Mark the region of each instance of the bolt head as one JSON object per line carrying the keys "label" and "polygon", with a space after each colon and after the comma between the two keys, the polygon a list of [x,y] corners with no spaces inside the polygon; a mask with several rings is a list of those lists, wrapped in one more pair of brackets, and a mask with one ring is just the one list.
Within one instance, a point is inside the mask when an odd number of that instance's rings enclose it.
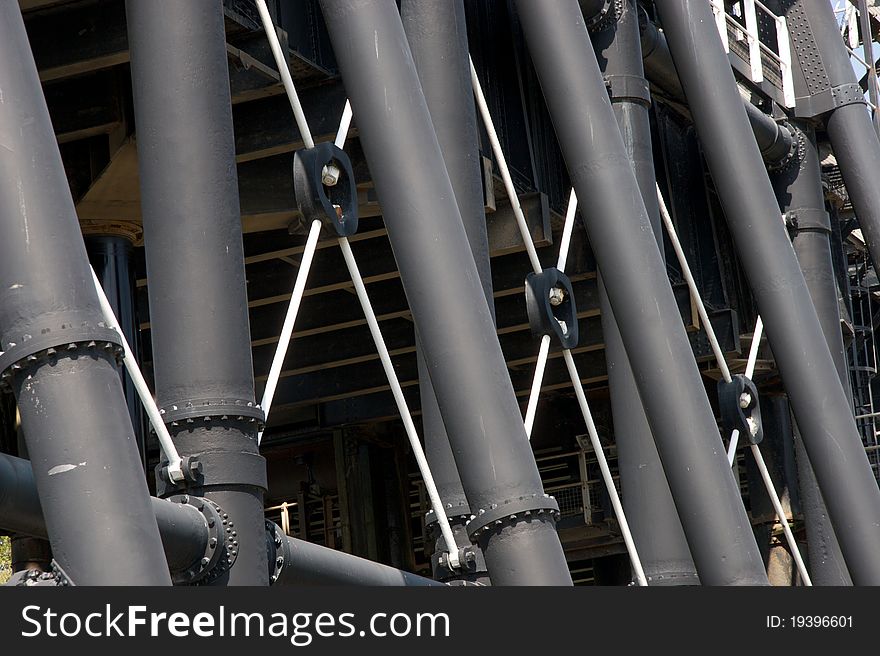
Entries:
{"label": "bolt head", "polygon": [[322,170],[322,183],[326,186],[332,187],[338,183],[341,172],[338,166],[331,163],[324,166]]}

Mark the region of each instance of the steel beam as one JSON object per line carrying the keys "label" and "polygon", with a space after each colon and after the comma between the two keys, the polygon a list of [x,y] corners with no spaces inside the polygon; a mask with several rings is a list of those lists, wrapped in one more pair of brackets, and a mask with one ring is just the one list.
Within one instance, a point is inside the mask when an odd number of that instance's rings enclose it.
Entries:
{"label": "steel beam", "polygon": [[115,333],[105,328],[64,170],[18,5],[12,0],[0,1],[0,86],[3,96],[0,112],[0,212],[4,218],[0,249],[0,347],[4,352],[5,380],[16,396],[36,480],[55,557],[74,580],[85,585],[165,585],[170,584],[157,528],[149,518],[149,496],[114,359]]}
{"label": "steel beam", "polygon": [[[831,219],[826,211],[819,156],[814,129],[808,122],[798,121],[796,134],[799,141],[798,156],[782,169],[771,172],[771,180],[781,210],[792,234],[792,244],[818,317],[839,378],[849,399],[851,395],[848,365],[841,328],[837,286],[831,251]],[[851,580],[813,470],[799,435],[795,443],[802,504],[806,527],[810,572],[814,585],[851,585]]]}
{"label": "steel beam", "polygon": [[[544,495],[540,477],[522,424],[522,420],[455,197],[395,2],[391,0],[324,0],[320,3],[361,134],[361,140],[383,210],[384,218],[441,411],[469,505],[476,516],[468,529],[485,528],[472,536],[483,549],[493,584],[571,584],[571,580],[549,508],[555,504]],[[499,525],[487,520],[497,514]]]}
{"label": "steel beam", "polygon": [[656,4],[718,194],[743,268],[748,277],[799,426],[851,574],[858,585],[880,584],[880,492],[872,473],[847,400],[798,263],[779,215],[778,205],[754,141],[730,65],[722,48],[709,3],[681,3],[676,0],[658,0]]}
{"label": "steel beam", "polygon": [[[625,510],[649,585],[696,585],[699,580],[642,403],[632,370],[604,285],[600,284],[599,291],[614,431]],[[651,102],[647,81],[644,76],[638,22],[638,9],[635,0],[625,0],[609,9],[612,20],[600,23],[608,26],[598,31],[591,31],[591,37],[602,72],[609,88],[612,105],[628,158],[631,162],[661,256],[663,252],[662,229],[657,198],[649,113]]]}
{"label": "steel beam", "polygon": [[646,209],[576,0],[537,2],[524,0],[516,2],[529,48],[567,166],[579,199],[583,199],[582,217],[600,269],[612,273],[604,282],[676,505],[702,583],[709,585],[767,584],[767,577],[734,480],[720,444],[718,429],[678,311]]}
{"label": "steel beam", "polygon": [[[265,462],[258,452],[256,441],[257,423],[263,414],[255,405],[243,253],[222,3],[218,0],[159,0],[152,2],[127,1],[145,248],[149,287],[151,334],[157,400],[181,455],[198,458],[203,470],[188,490],[217,502],[236,525],[238,555],[230,571],[215,582],[222,585],[267,585],[268,580],[262,496],[266,485]],[[162,495],[178,491],[161,479],[158,486]]]}
{"label": "steel beam", "polygon": [[[449,177],[490,311],[495,316],[487,228],[483,197],[477,119],[471,86],[464,4],[462,0],[402,0],[401,17]],[[424,356],[416,338],[423,428],[426,455],[441,498],[460,547],[470,545],[464,520],[471,515]],[[459,579],[488,581],[481,552],[473,563],[481,565],[482,572],[474,568],[458,573],[437,565],[445,546],[435,517],[428,525],[436,546],[432,562],[435,578],[442,580]]]}

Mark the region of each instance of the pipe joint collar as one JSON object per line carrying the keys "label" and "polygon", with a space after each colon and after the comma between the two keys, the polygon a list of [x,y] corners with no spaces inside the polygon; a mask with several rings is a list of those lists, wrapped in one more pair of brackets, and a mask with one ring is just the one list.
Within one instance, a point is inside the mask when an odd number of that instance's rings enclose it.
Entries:
{"label": "pipe joint collar", "polygon": [[625,102],[629,102],[639,104],[649,108],[651,105],[651,98],[649,84],[647,80],[643,76],[635,75],[630,75],[618,74],[616,75],[605,75],[604,80],[612,103]]}
{"label": "pipe joint collar", "polygon": [[21,372],[33,369],[34,366],[62,358],[71,358],[83,356],[96,356],[111,359],[116,363],[120,362],[124,354],[119,334],[114,330],[101,323],[95,326],[86,325],[74,326],[62,324],[59,328],[46,328],[34,329],[35,335],[25,334],[21,342],[7,342],[5,351],[0,356],[0,383],[5,387],[10,386],[14,376]]}
{"label": "pipe joint collar", "polygon": [[[465,503],[456,505],[450,504],[446,504],[446,515],[450,523],[464,523],[469,519],[471,512],[469,505]],[[439,521],[435,513],[433,507],[425,513],[425,525],[429,527],[436,525]]]}
{"label": "pipe joint collar", "polygon": [[520,521],[551,519],[555,521],[559,519],[559,507],[555,498],[546,493],[541,495],[535,494],[522,496],[491,504],[488,508],[479,508],[466,524],[469,539],[474,542],[485,533],[505,527],[514,525]]}
{"label": "pipe joint collar", "polygon": [[233,421],[253,423],[257,425],[258,430],[262,429],[265,418],[264,413],[260,406],[252,400],[246,399],[224,398],[199,398],[195,399],[186,399],[167,404],[159,409],[166,425],[177,426],[184,424],[193,424],[197,419],[205,422],[220,421]]}
{"label": "pipe joint collar", "polygon": [[831,233],[831,220],[829,215],[824,209],[814,208],[795,208],[788,211],[784,214],[784,218],[786,226],[791,233],[795,233],[807,231],[812,232]]}
{"label": "pipe joint collar", "polygon": [[602,10],[593,16],[586,19],[586,26],[588,31],[592,33],[597,33],[608,29],[620,19],[623,13],[625,0],[605,0]]}
{"label": "pipe joint collar", "polygon": [[[178,484],[170,481],[167,476],[167,462],[161,460],[156,470],[159,474],[157,478],[157,493],[162,497],[179,492],[179,486],[202,488],[236,485],[261,488],[264,492],[267,488],[267,480],[265,459],[257,452],[239,451],[213,451],[190,455],[184,460],[187,464],[186,478]],[[199,463],[193,468],[193,463]]]}

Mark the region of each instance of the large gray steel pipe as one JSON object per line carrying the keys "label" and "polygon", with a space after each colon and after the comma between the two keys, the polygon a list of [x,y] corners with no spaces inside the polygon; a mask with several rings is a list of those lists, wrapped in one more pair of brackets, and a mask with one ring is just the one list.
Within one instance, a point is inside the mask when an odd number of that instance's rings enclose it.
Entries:
{"label": "large gray steel pipe", "polygon": [[[157,400],[181,456],[196,456],[204,469],[190,492],[213,499],[228,513],[237,533],[238,555],[230,572],[215,583],[234,585],[268,585],[262,494],[266,485],[265,462],[256,445],[257,422],[262,415],[255,403],[243,251],[222,0],[129,0],[126,4],[130,43],[152,341]],[[158,486],[163,495],[176,491],[163,480]]]}
{"label": "large gray steel pipe", "polygon": [[[819,157],[814,128],[807,122],[797,122],[797,136],[800,142],[799,156],[786,166],[771,173],[771,180],[780,207],[792,231],[792,244],[817,314],[839,378],[848,398],[851,398],[849,374],[840,321],[838,293],[831,248],[831,219],[826,210]],[[815,585],[848,585],[852,583],[811,464],[799,437],[795,440],[801,502],[805,520],[811,579]]]}
{"label": "large gray steel pipe", "polygon": [[[627,516],[649,585],[692,585],[700,583],[666,477],[639,394],[635,379],[604,285],[599,284],[602,324],[614,429],[623,498]],[[663,231],[657,198],[649,113],[651,102],[647,81],[644,76],[638,21],[638,10],[635,0],[626,0],[609,8],[616,20],[604,21],[606,28],[590,34],[600,67],[610,90],[611,101],[628,157],[631,161],[661,255]]]}
{"label": "large gray steel pipe", "polygon": [[76,582],[86,585],[170,585],[158,531],[150,513],[149,495],[114,358],[115,334],[104,325],[72,199],[18,3],[13,0],[1,0],[0,5],[0,211],[0,349],[3,353],[4,377],[15,393],[55,558]]}
{"label": "large gray steel pipe", "polygon": [[[289,537],[275,544],[276,556],[281,555],[284,563],[275,584],[328,585],[430,586],[443,584],[411,573],[308,542]],[[191,504],[184,504],[152,497],[151,502],[171,573],[184,572],[197,564],[205,554],[210,534],[205,517]],[[39,502],[31,464],[26,460],[0,453],[0,529],[41,537],[46,537],[46,528]]]}
{"label": "large gray steel pipe", "polygon": [[484,293],[418,76],[394,0],[322,0],[321,6],[361,134],[361,140],[383,210],[384,219],[436,395],[472,514],[478,516],[469,526],[484,553],[494,585],[532,584],[571,585],[571,580],[552,517],[553,501],[544,497],[543,488]]}
{"label": "large gray steel pipe", "polygon": [[278,555],[283,554],[283,565],[273,585],[314,585],[401,586],[445,586],[443,583],[356,556],[291,537],[285,537]]}
{"label": "large gray steel pipe", "polygon": [[[49,537],[38,494],[31,461],[0,453],[0,529],[11,532],[41,538]],[[193,506],[177,503],[167,500],[150,497],[152,509],[161,538],[168,569],[171,573],[183,572],[197,565],[206,552],[209,533],[205,517]]]}
{"label": "large gray steel pipe", "polygon": [[820,0],[780,0],[786,15],[793,42],[793,52],[799,55],[800,65],[808,79],[804,93],[832,93],[836,98],[850,100],[834,108],[824,115],[827,133],[857,218],[874,262],[880,262],[880,187],[876,180],[876,173],[880,168],[880,145],[847,51],[842,38],[830,3]]}
{"label": "large gray steel pipe", "polygon": [[778,205],[749,127],[730,64],[724,52],[709,3],[657,0],[656,4],[718,194],[743,267],[747,275],[813,467],[854,582],[861,585],[880,584],[880,491],[875,481],[843,389],[799,265],[779,215]]}
{"label": "large gray steel pipe", "polygon": [[766,573],[733,476],[722,449],[718,429],[674,297],[643,200],[576,0],[541,2],[519,0],[517,4],[526,39],[577,195],[583,201],[582,215],[622,337],[683,527],[703,585],[767,584]]}
{"label": "large gray steel pipe", "polygon": [[[469,68],[467,30],[463,0],[402,0],[401,17],[450,180],[490,311],[495,316],[486,221],[483,198],[478,129]],[[421,346],[417,345],[422,418],[426,456],[459,546],[470,545],[464,519],[471,514]],[[435,518],[430,524],[437,548],[433,561],[435,578],[442,580],[463,578],[488,583],[483,558],[479,553],[472,566],[461,573],[438,567],[439,559],[436,554],[443,550],[445,543],[440,535]]]}

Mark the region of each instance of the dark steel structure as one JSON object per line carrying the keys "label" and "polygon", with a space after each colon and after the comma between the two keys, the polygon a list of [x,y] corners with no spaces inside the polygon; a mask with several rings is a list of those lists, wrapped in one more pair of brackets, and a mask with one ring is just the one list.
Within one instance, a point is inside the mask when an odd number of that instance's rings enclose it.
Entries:
{"label": "dark steel structure", "polygon": [[880,546],[880,492],[869,467],[847,400],[797,261],[778,215],[778,206],[766,176],[744,112],[732,111],[741,101],[718,35],[710,28],[712,19],[710,7],[659,0],[657,4],[697,128],[704,137],[702,142],[715,185],[725,207],[725,214],[762,316],[807,449],[854,581],[860,584],[880,584],[880,562],[873,555]]}
{"label": "dark steel structure", "polygon": [[[739,0],[734,3],[657,0],[153,0],[0,0],[0,540],[12,540],[13,585],[396,585],[880,585],[880,433],[876,429],[880,284],[872,255],[880,256],[878,85],[870,40],[880,33],[880,18],[854,2],[841,23],[824,0]],[[863,42],[868,73],[861,87],[843,39]],[[748,349],[759,316],[768,334]],[[578,213],[566,213],[572,190],[578,195]]]}

